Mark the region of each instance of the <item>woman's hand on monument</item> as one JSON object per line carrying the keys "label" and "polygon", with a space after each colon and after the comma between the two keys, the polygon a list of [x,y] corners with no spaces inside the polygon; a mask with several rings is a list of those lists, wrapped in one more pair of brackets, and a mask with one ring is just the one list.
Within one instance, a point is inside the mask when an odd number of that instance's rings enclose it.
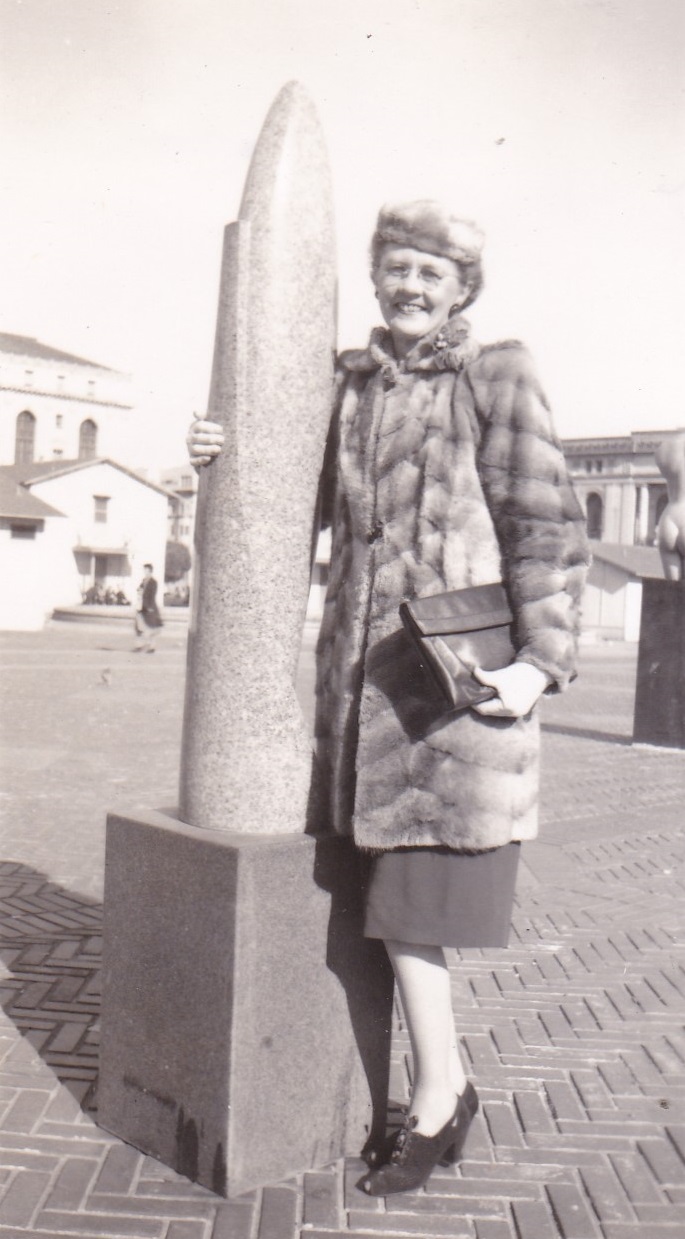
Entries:
{"label": "woman's hand on monument", "polygon": [[224,444],[224,433],[221,425],[197,415],[186,436],[186,442],[191,463],[197,470],[211,463],[220,453]]}
{"label": "woman's hand on monument", "polygon": [[522,717],[529,713],[545,689],[553,682],[549,675],[532,664],[521,661],[500,669],[489,671],[474,667],[473,674],[480,683],[495,688],[497,696],[474,706],[475,710],[482,715],[492,717]]}

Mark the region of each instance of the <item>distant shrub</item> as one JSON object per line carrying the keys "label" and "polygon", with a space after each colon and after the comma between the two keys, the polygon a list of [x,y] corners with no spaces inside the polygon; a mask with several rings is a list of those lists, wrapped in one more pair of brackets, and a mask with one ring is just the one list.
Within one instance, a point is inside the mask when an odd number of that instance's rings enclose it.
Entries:
{"label": "distant shrub", "polygon": [[185,544],[174,541],[168,541],[166,545],[165,566],[165,582],[177,582],[186,575],[190,568],[192,562],[189,549]]}

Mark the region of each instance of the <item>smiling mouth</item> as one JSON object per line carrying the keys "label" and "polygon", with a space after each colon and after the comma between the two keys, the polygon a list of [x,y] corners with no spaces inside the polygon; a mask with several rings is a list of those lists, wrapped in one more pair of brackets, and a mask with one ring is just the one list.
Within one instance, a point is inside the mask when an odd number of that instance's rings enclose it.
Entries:
{"label": "smiling mouth", "polygon": [[403,315],[411,315],[424,312],[424,308],[422,305],[414,303],[396,303],[396,310]]}

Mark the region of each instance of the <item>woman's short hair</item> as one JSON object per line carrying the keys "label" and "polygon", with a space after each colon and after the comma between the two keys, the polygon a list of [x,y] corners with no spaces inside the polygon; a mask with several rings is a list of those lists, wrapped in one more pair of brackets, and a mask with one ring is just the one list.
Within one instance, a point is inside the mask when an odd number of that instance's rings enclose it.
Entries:
{"label": "woman's short hair", "polygon": [[381,208],[371,243],[371,276],[375,280],[382,253],[386,245],[405,246],[450,259],[457,264],[461,278],[468,289],[468,296],[460,308],[464,309],[475,301],[483,286],[482,254],[484,235],[474,222],[457,216],[446,210],[439,202],[426,199],[401,204],[385,205]]}

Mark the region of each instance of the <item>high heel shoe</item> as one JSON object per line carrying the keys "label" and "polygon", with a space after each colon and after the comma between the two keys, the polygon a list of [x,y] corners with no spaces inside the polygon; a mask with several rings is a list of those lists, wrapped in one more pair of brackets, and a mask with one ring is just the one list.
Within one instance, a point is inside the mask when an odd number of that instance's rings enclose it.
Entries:
{"label": "high heel shoe", "polygon": [[389,1161],[365,1175],[359,1182],[360,1189],[373,1196],[384,1196],[417,1189],[426,1182],[436,1165],[449,1155],[451,1160],[455,1160],[460,1156],[472,1118],[478,1106],[477,1096],[472,1086],[468,1086],[458,1098],[454,1113],[445,1125],[433,1136],[425,1136],[414,1131],[419,1118],[415,1116],[407,1117],[396,1138]]}
{"label": "high heel shoe", "polygon": [[469,1080],[465,1086],[460,1096],[469,1115],[468,1122],[462,1125],[453,1144],[444,1153],[440,1161],[440,1165],[445,1166],[454,1165],[459,1161],[470,1125],[479,1108],[479,1101],[477,1092]]}
{"label": "high heel shoe", "polygon": [[[394,1130],[388,1135],[383,1137],[375,1146],[371,1146],[364,1154],[365,1159],[370,1169],[375,1170],[390,1161],[394,1146],[399,1134],[398,1130]],[[479,1101],[477,1093],[471,1082],[467,1081],[460,1095],[469,1112],[472,1119],[479,1109]],[[456,1140],[453,1145],[448,1148],[440,1161],[440,1165],[448,1165],[455,1164],[459,1159],[468,1127],[459,1146]],[[406,1113],[406,1107],[402,1113]]]}

